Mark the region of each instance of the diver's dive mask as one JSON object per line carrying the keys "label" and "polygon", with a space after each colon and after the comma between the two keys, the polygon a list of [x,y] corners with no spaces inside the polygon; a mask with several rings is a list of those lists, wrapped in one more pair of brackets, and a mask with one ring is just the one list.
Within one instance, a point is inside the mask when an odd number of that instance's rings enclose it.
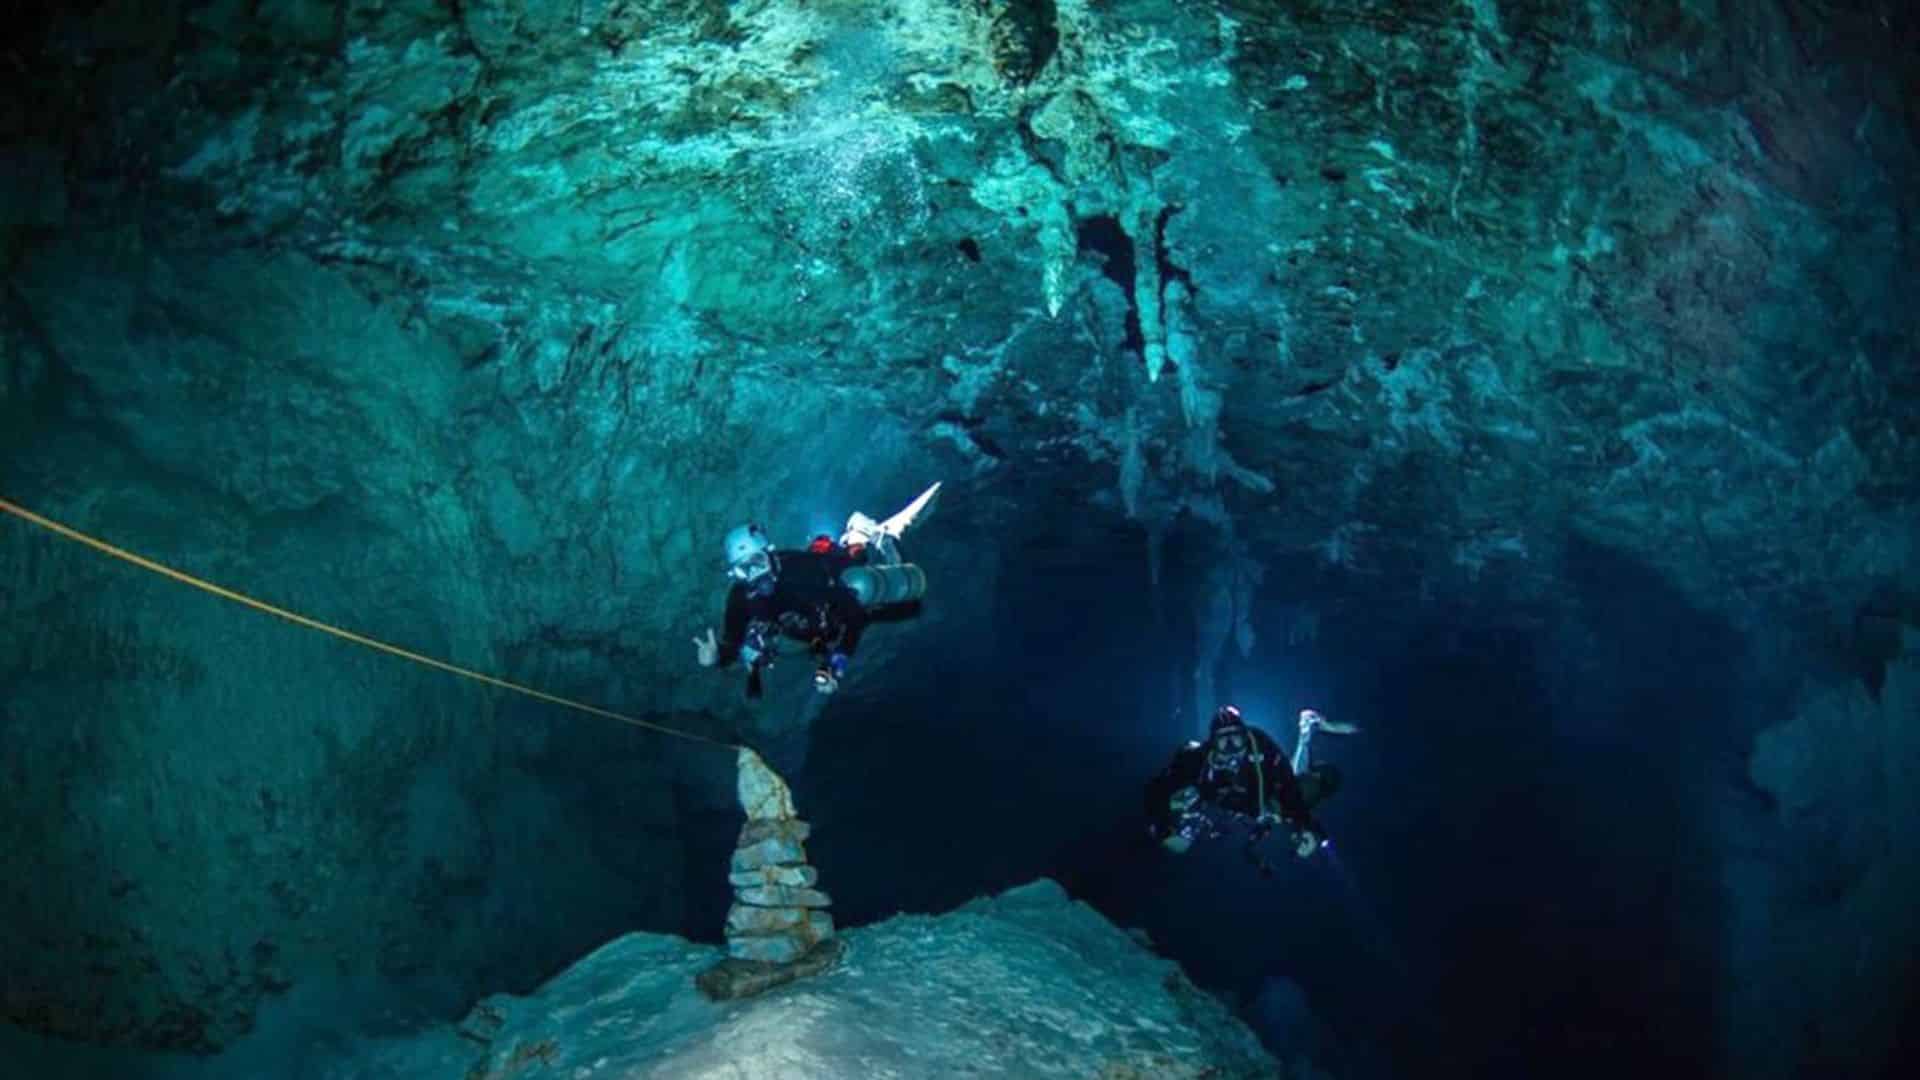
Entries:
{"label": "diver's dive mask", "polygon": [[1236,771],[1245,760],[1251,747],[1251,739],[1244,728],[1230,728],[1215,733],[1208,743],[1207,762],[1210,768],[1220,771]]}
{"label": "diver's dive mask", "polygon": [[729,576],[742,583],[750,583],[770,573],[773,568],[772,546],[763,529],[758,524],[745,524],[728,531],[724,544]]}
{"label": "diver's dive mask", "polygon": [[772,569],[771,555],[767,552],[761,551],[744,557],[730,566],[728,572],[735,580],[745,583],[750,583],[770,573]]}

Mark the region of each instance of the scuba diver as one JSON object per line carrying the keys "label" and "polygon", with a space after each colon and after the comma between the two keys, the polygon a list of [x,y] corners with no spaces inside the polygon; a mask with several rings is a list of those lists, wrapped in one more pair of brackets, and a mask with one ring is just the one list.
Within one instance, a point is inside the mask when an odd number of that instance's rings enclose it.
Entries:
{"label": "scuba diver", "polygon": [[1291,761],[1271,734],[1247,724],[1237,706],[1223,705],[1214,713],[1207,740],[1187,743],[1146,787],[1145,804],[1149,833],[1175,854],[1187,852],[1196,836],[1219,837],[1225,829],[1207,810],[1251,825],[1244,853],[1265,875],[1273,872],[1256,849],[1276,824],[1285,824],[1293,836],[1295,853],[1304,859],[1330,842],[1312,811],[1340,786],[1340,774],[1331,764],[1312,765],[1309,743],[1315,730],[1347,735],[1359,731],[1354,725],[1329,722],[1311,708],[1299,713],[1299,739]]}
{"label": "scuba diver", "polygon": [[815,662],[814,685],[822,695],[836,692],[868,624],[879,614],[910,611],[925,593],[926,579],[922,569],[899,559],[898,539],[930,506],[941,485],[936,482],[896,515],[879,522],[856,510],[837,541],[825,534],[815,537],[804,550],[776,550],[759,524],[743,524],[729,531],[723,544],[728,575],[734,582],[728,592],[722,633],[711,629],[694,637],[697,661],[702,667],[728,666],[738,659],[747,666],[747,697],[762,696],[762,671],[772,665],[780,636],[805,643]]}

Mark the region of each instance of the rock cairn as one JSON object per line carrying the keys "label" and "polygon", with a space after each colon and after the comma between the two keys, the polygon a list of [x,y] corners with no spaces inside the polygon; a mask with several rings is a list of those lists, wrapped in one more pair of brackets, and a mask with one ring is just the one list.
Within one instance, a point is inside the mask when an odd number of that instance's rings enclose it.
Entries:
{"label": "rock cairn", "polygon": [[747,819],[731,859],[729,881],[736,895],[725,924],[729,957],[699,977],[699,987],[713,999],[744,997],[831,966],[842,951],[828,909],[832,899],[817,888],[818,872],[807,863],[804,847],[811,827],[797,816],[789,787],[755,752],[742,748],[738,759],[738,796]]}

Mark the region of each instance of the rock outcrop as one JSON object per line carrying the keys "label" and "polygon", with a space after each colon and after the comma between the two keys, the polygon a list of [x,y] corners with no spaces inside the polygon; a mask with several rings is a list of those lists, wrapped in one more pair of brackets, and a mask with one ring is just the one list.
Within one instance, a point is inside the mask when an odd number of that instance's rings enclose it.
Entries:
{"label": "rock outcrop", "polygon": [[593,1075],[689,1080],[844,1080],[849,1077],[1153,1080],[1277,1080],[1288,1075],[1221,1003],[1191,985],[1176,965],[1152,953],[1050,882],[1041,881],[939,916],[905,916],[845,932],[850,959],[833,971],[745,1001],[713,1003],[694,990],[692,976],[712,962],[718,950],[667,937],[631,934],[592,953],[527,998],[491,998],[459,1027],[384,1046],[327,1070],[328,1080],[486,1080]]}

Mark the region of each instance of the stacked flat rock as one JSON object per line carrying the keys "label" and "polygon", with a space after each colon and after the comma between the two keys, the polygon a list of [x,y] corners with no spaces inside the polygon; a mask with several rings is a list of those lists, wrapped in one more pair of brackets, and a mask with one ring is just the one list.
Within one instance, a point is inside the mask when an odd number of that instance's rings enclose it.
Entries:
{"label": "stacked flat rock", "polygon": [[744,960],[780,963],[794,962],[833,935],[829,896],[816,888],[818,872],[807,863],[803,844],[811,832],[809,824],[796,818],[749,821],[744,827],[732,859],[729,879],[737,898],[729,911],[725,930],[730,956]]}
{"label": "stacked flat rock", "polygon": [[804,844],[810,834],[810,826],[798,818],[787,784],[751,750],[741,749],[738,764],[738,796],[747,818],[731,861],[729,880],[736,893],[725,926],[729,957],[695,979],[701,990],[716,1001],[744,997],[832,967],[841,954],[842,945],[835,937],[828,895],[817,889],[818,872],[806,862]]}

